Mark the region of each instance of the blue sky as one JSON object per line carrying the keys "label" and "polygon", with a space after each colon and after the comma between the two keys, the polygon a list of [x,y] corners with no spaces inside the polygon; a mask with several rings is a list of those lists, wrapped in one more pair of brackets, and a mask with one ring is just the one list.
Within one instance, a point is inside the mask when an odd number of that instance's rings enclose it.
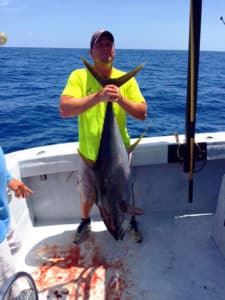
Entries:
{"label": "blue sky", "polygon": [[[88,48],[90,38],[93,32],[102,28],[110,30],[114,35],[116,42],[116,48],[131,49],[188,49],[189,19],[189,0],[116,0],[112,1],[98,0],[0,0],[0,31],[5,32],[8,36],[7,46],[12,47],[54,47],[77,48]],[[221,15],[225,18],[225,0],[203,0],[202,11],[201,50],[210,50],[225,51],[225,26],[220,19]]]}

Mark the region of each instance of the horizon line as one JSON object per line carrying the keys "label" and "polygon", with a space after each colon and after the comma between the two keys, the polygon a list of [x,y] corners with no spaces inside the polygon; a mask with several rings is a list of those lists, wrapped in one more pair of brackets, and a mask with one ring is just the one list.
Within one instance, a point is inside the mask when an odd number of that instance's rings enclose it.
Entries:
{"label": "horizon line", "polygon": [[[20,48],[39,49],[72,49],[89,50],[87,51],[91,50],[89,48],[79,47],[56,47],[38,46],[1,46],[0,48]],[[188,51],[188,49],[177,49],[153,48],[116,48],[116,52],[117,50],[121,50],[144,51]],[[212,50],[200,49],[200,52],[225,52],[225,50]]]}

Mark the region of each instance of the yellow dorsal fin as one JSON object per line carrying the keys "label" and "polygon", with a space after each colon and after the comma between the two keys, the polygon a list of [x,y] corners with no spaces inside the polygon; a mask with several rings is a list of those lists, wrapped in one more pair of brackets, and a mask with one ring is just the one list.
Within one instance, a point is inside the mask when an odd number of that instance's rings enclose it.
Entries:
{"label": "yellow dorsal fin", "polygon": [[139,143],[143,137],[144,137],[148,130],[151,125],[151,123],[149,123],[149,124],[145,130],[144,131],[134,143],[127,149],[128,153],[128,154],[132,152]]}

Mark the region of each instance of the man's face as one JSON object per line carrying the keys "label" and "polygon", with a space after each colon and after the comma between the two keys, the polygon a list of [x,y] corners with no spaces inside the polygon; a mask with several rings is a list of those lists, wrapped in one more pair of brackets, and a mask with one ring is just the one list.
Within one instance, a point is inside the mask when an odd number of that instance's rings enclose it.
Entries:
{"label": "man's face", "polygon": [[115,56],[115,50],[114,45],[110,38],[107,38],[109,37],[103,35],[98,41],[98,42],[94,44],[93,48],[90,50],[90,54],[94,61],[99,61],[105,63],[107,63],[112,62]]}

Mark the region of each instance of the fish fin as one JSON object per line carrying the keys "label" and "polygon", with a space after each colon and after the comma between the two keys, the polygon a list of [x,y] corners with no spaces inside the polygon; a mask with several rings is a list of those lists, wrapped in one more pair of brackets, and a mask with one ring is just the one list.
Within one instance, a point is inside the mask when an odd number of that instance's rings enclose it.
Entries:
{"label": "fish fin", "polygon": [[139,137],[127,150],[128,154],[130,154],[135,148],[139,143],[143,137],[144,137],[148,130],[151,125],[151,123],[149,123],[149,124],[145,130],[144,131]]}
{"label": "fish fin", "polygon": [[142,215],[144,214],[144,210],[141,208],[137,207],[133,204],[128,204],[124,202],[122,202],[121,204],[120,202],[120,207],[121,211],[130,215]]}
{"label": "fish fin", "polygon": [[121,86],[133,77],[144,67],[145,63],[139,65],[139,66],[127,73],[118,78],[107,78],[101,75],[97,72],[95,70],[93,66],[89,64],[87,60],[83,57],[82,56],[82,60],[84,64],[89,71],[94,77],[103,87],[108,84],[113,84],[119,87]]}
{"label": "fish fin", "polygon": [[83,57],[82,56],[82,60],[84,64],[88,70],[99,83],[103,86],[107,85],[108,78],[104,78],[106,77],[100,75],[99,73],[95,71],[94,67],[88,63],[88,61]]}
{"label": "fish fin", "polygon": [[126,211],[125,212],[130,215],[142,215],[144,214],[144,210],[141,208],[137,207],[133,205],[130,205],[126,207]]}
{"label": "fish fin", "polygon": [[112,79],[110,80],[113,81],[109,84],[113,84],[119,87],[121,86],[128,81],[133,77],[144,67],[145,63],[140,64],[139,66],[127,73],[118,78]]}

